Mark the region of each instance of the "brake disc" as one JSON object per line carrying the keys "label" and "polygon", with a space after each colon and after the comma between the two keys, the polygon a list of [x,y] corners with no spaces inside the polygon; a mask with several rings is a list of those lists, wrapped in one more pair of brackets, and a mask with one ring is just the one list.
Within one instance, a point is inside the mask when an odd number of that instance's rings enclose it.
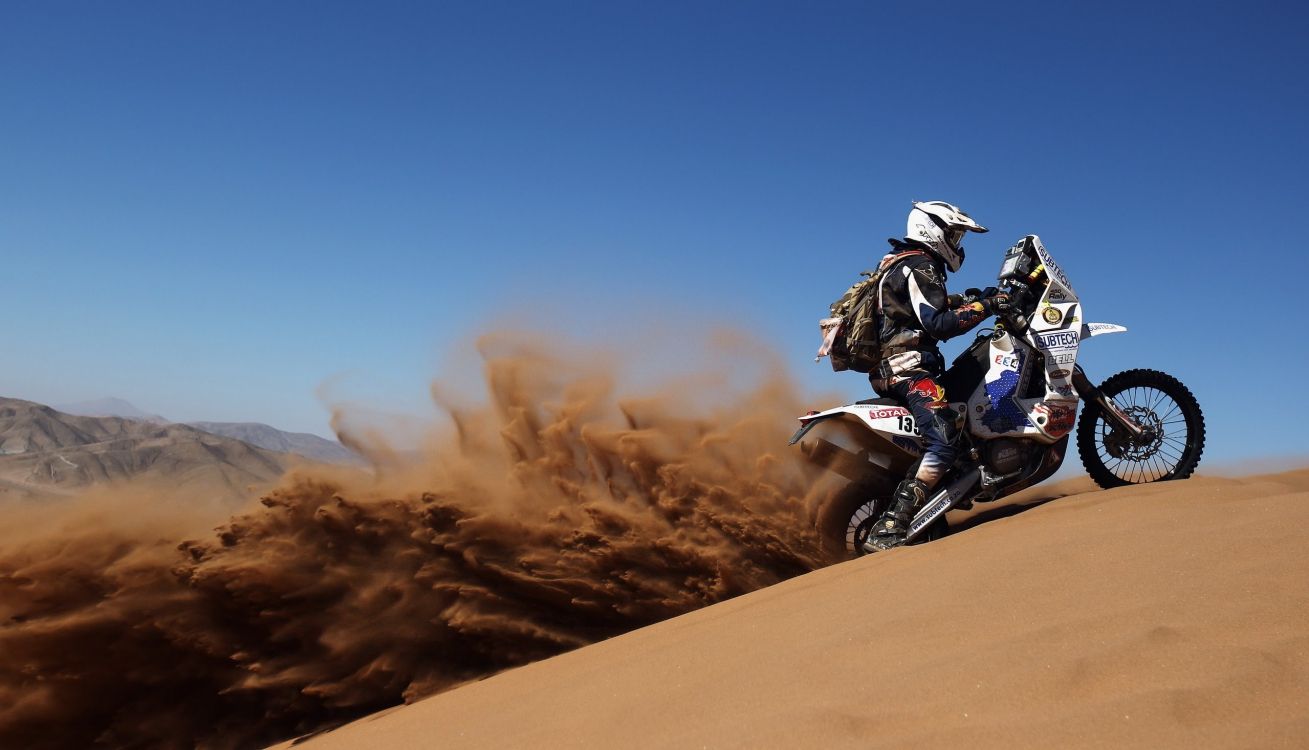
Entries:
{"label": "brake disc", "polygon": [[1162,445],[1164,435],[1161,421],[1154,411],[1141,406],[1123,407],[1123,412],[1142,428],[1143,434],[1141,438],[1134,438],[1125,430],[1115,427],[1103,440],[1106,451],[1113,457],[1138,462],[1150,459],[1157,453]]}

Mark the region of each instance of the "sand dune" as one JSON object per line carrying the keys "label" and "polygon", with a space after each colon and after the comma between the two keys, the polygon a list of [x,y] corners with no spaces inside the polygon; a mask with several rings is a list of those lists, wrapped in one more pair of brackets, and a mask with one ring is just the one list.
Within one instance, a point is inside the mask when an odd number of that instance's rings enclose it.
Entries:
{"label": "sand dune", "polygon": [[[159,494],[125,484],[47,507],[27,504],[0,526],[0,748],[136,747],[234,749],[255,747],[351,721],[409,700],[414,704],[319,735],[308,744],[318,747],[506,747],[1111,746],[1297,746],[1307,734],[1306,553],[1298,545],[1308,510],[1309,471],[1235,480],[1207,479],[1099,492],[1083,481],[1031,491],[952,519],[960,533],[929,545],[831,566],[812,528],[821,481],[786,440],[805,401],[766,358],[754,385],[741,388],[742,357],[732,357],[730,387],[715,392],[708,376],[632,392],[601,364],[509,340],[484,340],[486,400],[467,400],[433,388],[450,421],[413,455],[378,440],[355,439],[374,472],[315,465],[292,471],[257,504],[221,517],[177,486]],[[45,437],[94,446],[118,438],[62,423],[31,434],[22,451]]]}
{"label": "sand dune", "polygon": [[306,740],[305,750],[494,747],[1304,747],[1309,741],[1309,499],[1309,470],[1241,479],[1212,478],[1074,494],[1045,504],[1040,487],[998,509],[979,507],[977,524],[941,541],[836,565],[572,652],[509,671]]}

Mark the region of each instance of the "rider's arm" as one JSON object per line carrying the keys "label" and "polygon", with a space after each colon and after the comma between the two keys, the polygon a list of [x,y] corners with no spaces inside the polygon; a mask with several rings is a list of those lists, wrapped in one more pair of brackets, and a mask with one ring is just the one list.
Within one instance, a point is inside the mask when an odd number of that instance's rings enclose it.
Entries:
{"label": "rider's arm", "polygon": [[942,341],[967,332],[987,318],[989,314],[982,302],[971,302],[951,308],[947,301],[947,295],[941,273],[928,263],[914,265],[906,280],[911,304],[925,332],[936,339]]}

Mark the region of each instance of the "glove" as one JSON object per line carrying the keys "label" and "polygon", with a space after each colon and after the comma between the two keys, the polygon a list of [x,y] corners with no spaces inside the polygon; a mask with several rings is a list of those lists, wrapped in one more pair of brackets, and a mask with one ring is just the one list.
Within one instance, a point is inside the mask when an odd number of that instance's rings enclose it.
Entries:
{"label": "glove", "polygon": [[983,309],[991,315],[1003,316],[1013,311],[1014,307],[1008,294],[997,292],[982,300]]}
{"label": "glove", "polygon": [[951,308],[973,303],[981,302],[987,297],[999,293],[995,287],[988,287],[984,290],[973,288],[966,289],[962,295],[958,294],[952,294],[947,297],[947,305]]}

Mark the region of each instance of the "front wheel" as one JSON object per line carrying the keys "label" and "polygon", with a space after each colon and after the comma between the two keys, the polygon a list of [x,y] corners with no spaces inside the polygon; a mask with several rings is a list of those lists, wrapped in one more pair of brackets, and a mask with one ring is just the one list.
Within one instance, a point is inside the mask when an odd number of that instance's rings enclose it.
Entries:
{"label": "front wheel", "polygon": [[1077,443],[1080,456],[1089,475],[1102,488],[1186,478],[1192,474],[1199,462],[1203,450],[1205,434],[1203,415],[1195,396],[1177,379],[1163,372],[1145,369],[1136,369],[1117,373],[1099,386],[1103,394],[1146,432],[1141,438],[1135,438],[1117,424],[1099,404],[1088,400],[1078,422]]}

